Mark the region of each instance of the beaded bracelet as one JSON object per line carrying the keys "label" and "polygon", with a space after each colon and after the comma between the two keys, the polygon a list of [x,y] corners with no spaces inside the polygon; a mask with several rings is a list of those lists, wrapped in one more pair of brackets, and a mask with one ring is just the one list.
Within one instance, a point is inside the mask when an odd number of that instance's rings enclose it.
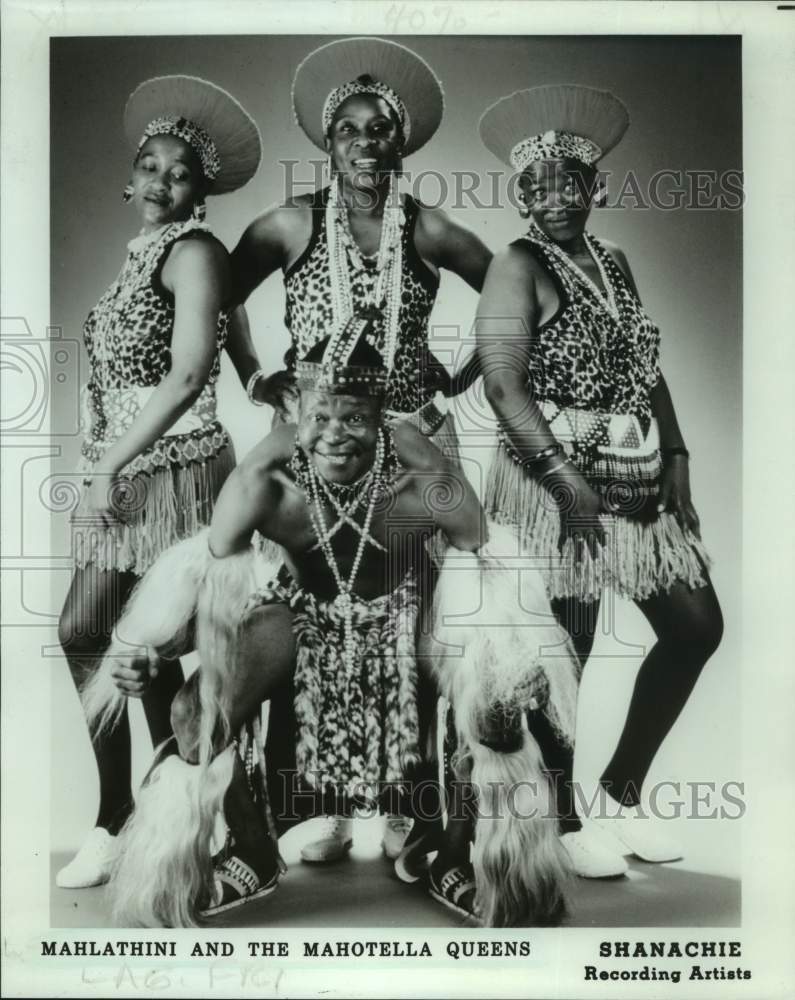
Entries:
{"label": "beaded bracelet", "polygon": [[267,376],[263,369],[258,369],[249,378],[246,385],[246,393],[247,397],[252,404],[257,406],[261,406],[265,405],[264,401],[261,401],[254,399],[253,394],[254,388],[257,382],[261,379],[266,379]]}
{"label": "beaded bracelet", "polygon": [[531,465],[559,455],[564,451],[562,447],[557,441],[550,445],[527,457],[523,457],[510,440],[507,434],[501,428],[497,434],[504,445],[506,450],[516,465]]}
{"label": "beaded bracelet", "polygon": [[555,443],[537,452],[529,457],[524,459],[525,464],[534,464],[559,455],[563,450],[562,446],[556,442]]}

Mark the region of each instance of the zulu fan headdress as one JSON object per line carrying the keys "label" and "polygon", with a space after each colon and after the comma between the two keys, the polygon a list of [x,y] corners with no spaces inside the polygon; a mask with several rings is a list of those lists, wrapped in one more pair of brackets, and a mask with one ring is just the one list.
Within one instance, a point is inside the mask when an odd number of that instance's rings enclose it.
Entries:
{"label": "zulu fan headdress", "polygon": [[443,115],[444,99],[441,84],[431,68],[422,58],[405,46],[390,40],[371,37],[353,37],[328,43],[310,53],[297,67],[292,88],[292,96],[295,119],[313,144],[323,150],[327,131],[336,110],[347,98],[356,94],[376,94],[387,102],[400,121],[405,142],[403,153],[408,155],[417,150],[429,140],[438,128]]}
{"label": "zulu fan headdress", "polygon": [[594,164],[619,143],[629,125],[628,111],[620,100],[607,91],[576,85],[554,85],[522,90],[500,99],[485,111],[479,122],[479,132],[484,145],[502,161],[520,173],[537,160],[573,158],[589,165]]}
{"label": "zulu fan headdress", "polygon": [[381,355],[365,338],[372,334],[373,318],[369,315],[360,313],[351,318],[338,334],[320,341],[296,365],[296,380],[299,390],[342,395],[382,397],[386,392],[388,373]]}
{"label": "zulu fan headdress", "polygon": [[234,191],[246,184],[255,174],[261,158],[261,140],[258,127],[239,102],[223,89],[208,81],[185,75],[170,75],[147,80],[140,84],[128,99],[124,114],[124,128],[128,141],[137,153],[149,137],[165,134],[173,135],[187,142],[196,152],[207,180],[212,183],[208,194],[217,195]]}

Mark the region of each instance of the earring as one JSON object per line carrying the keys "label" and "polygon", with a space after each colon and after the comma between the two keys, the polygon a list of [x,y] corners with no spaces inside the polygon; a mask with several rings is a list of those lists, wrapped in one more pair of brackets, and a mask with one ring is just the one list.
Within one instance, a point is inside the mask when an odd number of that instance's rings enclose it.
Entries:
{"label": "earring", "polygon": [[526,198],[521,193],[517,196],[518,198],[519,206],[518,211],[521,218],[526,219],[530,217],[530,210],[526,202]]}
{"label": "earring", "polygon": [[204,221],[206,217],[206,205],[204,201],[198,201],[194,203],[192,211],[192,217],[196,220],[200,222]]}
{"label": "earring", "polygon": [[134,194],[134,190],[132,184],[128,183],[123,190],[122,199],[124,203],[129,203],[132,199]]}
{"label": "earring", "polygon": [[333,178],[334,171],[332,155],[329,153],[323,167],[324,179],[330,182]]}

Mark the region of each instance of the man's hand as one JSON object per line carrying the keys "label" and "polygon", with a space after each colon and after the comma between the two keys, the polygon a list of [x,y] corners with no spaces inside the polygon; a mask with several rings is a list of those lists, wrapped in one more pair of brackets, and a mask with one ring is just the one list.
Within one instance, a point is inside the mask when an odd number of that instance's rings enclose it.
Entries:
{"label": "man's hand", "polygon": [[114,665],[111,674],[117,686],[124,695],[135,698],[142,698],[146,693],[152,681],[158,674],[158,658],[153,649],[139,649],[132,653],[123,654],[114,656]]}

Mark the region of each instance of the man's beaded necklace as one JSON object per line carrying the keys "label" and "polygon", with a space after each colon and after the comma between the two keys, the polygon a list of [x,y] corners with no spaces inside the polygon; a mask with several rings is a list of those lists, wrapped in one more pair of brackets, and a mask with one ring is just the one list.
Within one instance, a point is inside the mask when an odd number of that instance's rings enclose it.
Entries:
{"label": "man's beaded necklace", "polygon": [[[361,529],[352,517],[352,513],[361,501],[364,491],[356,495],[347,507],[339,506],[332,499],[332,504],[341,515],[340,520],[329,529],[326,524],[322,495],[332,498],[324,488],[325,484],[317,472],[311,459],[307,457],[297,477],[307,496],[310,519],[321,550],[338,588],[338,596],[335,601],[342,609],[344,618],[343,653],[348,670],[352,670],[355,662],[355,643],[352,620],[353,610],[353,588],[368,541],[375,543],[369,533],[376,505],[382,494],[381,486],[386,454],[385,433],[380,428],[378,439],[367,508]],[[348,579],[343,579],[330,540],[344,520],[352,522],[361,534]]]}

